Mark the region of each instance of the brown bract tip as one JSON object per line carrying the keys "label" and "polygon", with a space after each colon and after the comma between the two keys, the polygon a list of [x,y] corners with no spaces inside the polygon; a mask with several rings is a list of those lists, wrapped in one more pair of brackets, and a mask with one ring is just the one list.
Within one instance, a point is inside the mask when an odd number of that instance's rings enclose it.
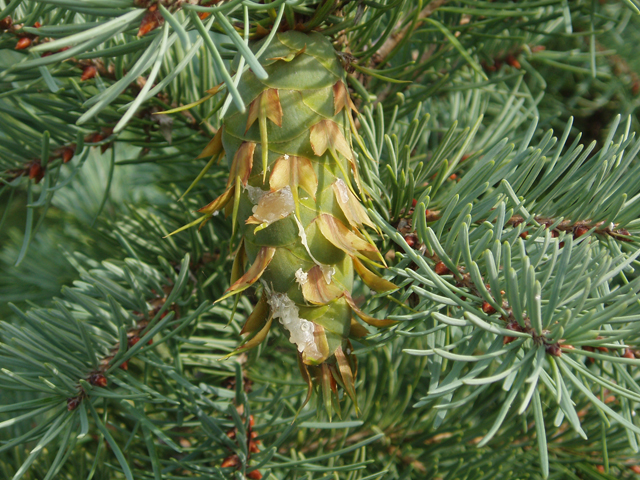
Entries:
{"label": "brown bract tip", "polygon": [[347,228],[339,219],[329,214],[321,214],[314,220],[325,238],[335,246],[351,256],[360,256],[359,252],[377,252],[377,248],[366,241]]}
{"label": "brown bract tip", "polygon": [[321,267],[316,265],[307,272],[307,280],[300,286],[304,297],[309,303],[320,305],[323,305],[328,303],[342,295],[343,291],[338,285],[331,280],[327,284],[327,280]]}
{"label": "brown bract tip", "polygon": [[318,156],[322,156],[328,148],[339,152],[350,161],[353,157],[351,149],[337,123],[330,120],[322,120],[310,128],[310,140],[313,151]]}
{"label": "brown bract tip", "polygon": [[281,128],[283,113],[279,96],[279,91],[276,89],[270,88],[260,94],[251,102],[247,119],[245,133],[247,132],[254,122],[258,119],[268,119]]}
{"label": "brown bract tip", "polygon": [[340,80],[333,85],[334,101],[334,115],[337,115],[346,105],[352,110],[357,112],[357,110],[351,99],[347,88],[343,81]]}
{"label": "brown bract tip", "polygon": [[286,155],[277,159],[269,179],[270,191],[276,191],[288,185],[292,192],[297,192],[298,186],[302,187],[315,200],[316,193],[318,184],[318,180],[311,161],[307,158],[290,155]]}

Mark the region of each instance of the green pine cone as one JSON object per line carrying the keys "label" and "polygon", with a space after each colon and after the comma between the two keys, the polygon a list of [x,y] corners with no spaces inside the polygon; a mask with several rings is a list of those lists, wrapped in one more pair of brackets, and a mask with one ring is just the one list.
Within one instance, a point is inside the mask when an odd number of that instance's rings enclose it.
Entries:
{"label": "green pine cone", "polygon": [[243,238],[236,257],[232,274],[232,284],[224,298],[242,291],[259,281],[263,288],[262,299],[243,328],[243,332],[254,336],[233,353],[253,348],[264,339],[275,318],[282,324],[297,347],[302,372],[311,387],[314,376],[323,389],[326,408],[331,410],[331,394],[340,383],[355,402],[354,381],[355,363],[348,337],[366,332],[352,317],[353,313],[376,327],[388,326],[391,322],[371,318],[358,309],[351,298],[354,270],[376,291],[388,291],[396,287],[368,270],[364,263],[378,265],[383,259],[364,228],[375,228],[356,194],[359,189],[357,168],[350,141],[353,106],[345,82],[345,74],[330,42],[320,34],[291,31],[278,34],[264,53],[261,62],[270,77],[261,81],[248,69],[237,86],[246,104],[246,112],[230,109],[221,128],[203,154],[216,156],[224,152],[229,162],[230,174],[225,193],[199,211],[208,216],[224,208],[232,217]]}

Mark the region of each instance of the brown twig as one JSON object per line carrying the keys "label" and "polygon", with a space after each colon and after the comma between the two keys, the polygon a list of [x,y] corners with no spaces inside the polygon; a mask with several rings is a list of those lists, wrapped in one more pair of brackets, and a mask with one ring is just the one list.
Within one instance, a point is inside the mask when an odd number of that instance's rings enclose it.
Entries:
{"label": "brown twig", "polygon": [[433,0],[418,14],[417,22],[411,22],[398,32],[392,33],[373,56],[374,66],[378,66],[384,63],[389,55],[401,41],[415,29],[422,25],[423,21],[448,0]]}
{"label": "brown twig", "polygon": [[[591,228],[596,227],[594,233],[598,234],[611,236],[621,241],[631,241],[627,237],[631,236],[628,230],[621,228],[616,228],[614,224],[606,224],[603,222],[594,223],[589,220],[581,220],[577,221],[565,220],[555,226],[552,232],[553,237],[557,237],[561,231],[567,233],[572,233],[575,240],[576,239],[587,233]],[[535,216],[535,221],[540,224],[545,226],[546,229],[555,223],[556,219],[539,216]],[[506,223],[515,227],[524,222],[524,218],[518,215],[514,215]],[[522,232],[525,236],[529,232]]]}
{"label": "brown twig", "polygon": [[[640,76],[635,72],[624,58],[616,54],[605,55],[606,59],[609,63],[615,75],[621,80],[625,75],[628,80],[627,84],[633,96],[640,94]],[[606,48],[596,41],[596,47],[599,52],[605,52]]]}

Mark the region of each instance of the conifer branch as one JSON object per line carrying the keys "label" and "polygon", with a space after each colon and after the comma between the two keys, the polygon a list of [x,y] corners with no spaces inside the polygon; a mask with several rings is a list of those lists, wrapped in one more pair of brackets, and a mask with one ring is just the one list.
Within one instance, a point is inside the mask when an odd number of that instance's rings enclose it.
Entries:
{"label": "conifer branch", "polygon": [[[638,68],[633,47],[640,39],[640,23],[631,0],[616,2],[479,2],[398,0],[297,2],[115,1],[0,1],[0,301],[17,306],[0,305],[0,478],[37,478],[287,478],[292,476],[374,478],[631,478],[640,471],[636,451],[640,428],[634,410],[640,399],[640,260],[640,145],[634,91]],[[364,248],[361,280],[354,281],[348,308],[382,328],[351,324],[350,362],[344,349],[320,376],[331,395],[306,404],[311,375],[299,371],[297,349],[276,319],[258,349],[221,362],[243,340],[242,324],[260,303],[259,281],[239,299],[227,298],[229,270],[242,274],[252,262],[230,258],[239,237],[263,244],[265,231],[213,215],[202,228],[167,234],[197,219],[196,209],[225,193],[235,201],[225,212],[231,219],[251,215],[250,195],[268,195],[281,185],[296,189],[299,220],[328,205],[327,193],[337,193],[332,226],[371,219],[368,232],[350,232],[344,249]],[[303,116],[346,114],[336,120],[342,140],[325,124],[305,153],[278,164],[279,174],[259,194],[256,179],[266,174],[246,165],[230,196],[225,155],[236,149],[235,132],[223,139],[214,158],[200,154],[214,132],[238,114],[238,134],[252,134],[229,92],[247,108],[263,91],[245,77],[319,55],[322,60],[309,76],[312,81],[333,57],[333,47],[345,68],[354,67],[344,84],[326,83],[333,102],[302,88],[294,128],[307,129]],[[272,136],[287,129],[296,83],[264,96],[262,123],[269,139],[255,138],[257,160],[263,144],[279,159],[282,143]],[[309,165],[322,138],[327,145],[354,145],[332,154],[347,161],[339,174],[323,166],[324,175],[345,175],[345,189],[316,190]],[[310,41],[287,47],[289,33],[328,37],[325,59]],[[332,294],[315,265],[305,278],[314,280],[313,299]],[[293,225],[286,235],[312,243],[316,234]],[[343,417],[328,423],[321,412],[332,409],[338,403]],[[350,195],[362,196],[367,210],[353,206]],[[158,112],[192,107],[172,117]],[[360,113],[349,112],[351,95]],[[178,201],[197,176],[200,182]],[[294,265],[306,253],[293,251]],[[296,282],[290,293],[305,294]]]}

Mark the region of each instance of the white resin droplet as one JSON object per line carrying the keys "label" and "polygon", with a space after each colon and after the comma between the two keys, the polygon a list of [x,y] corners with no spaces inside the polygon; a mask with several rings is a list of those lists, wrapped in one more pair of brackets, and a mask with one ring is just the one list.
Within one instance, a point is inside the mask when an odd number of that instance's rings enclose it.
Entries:
{"label": "white resin droplet", "polygon": [[301,286],[307,283],[308,279],[308,274],[302,270],[302,267],[295,272],[296,282]]}
{"label": "white resin droplet", "polygon": [[292,193],[289,185],[275,192],[265,192],[259,200],[258,205],[253,208],[254,217],[260,221],[269,224],[286,217],[292,213],[295,209],[295,205]]}
{"label": "white resin droplet", "polygon": [[325,281],[328,285],[331,283],[332,277],[335,273],[335,268],[331,266],[326,265],[322,264],[324,265],[320,265]]}
{"label": "white resin droplet", "polygon": [[246,185],[245,189],[251,202],[255,205],[257,205],[263,196],[269,192],[265,191],[258,187],[254,187],[250,185]]}
{"label": "white resin droplet", "polygon": [[314,333],[314,324],[311,322],[298,316],[299,310],[293,301],[286,294],[274,292],[269,295],[267,301],[270,306],[273,317],[279,319],[280,323],[290,332],[290,341],[296,345],[299,352],[304,353],[310,358],[318,361],[322,358],[322,354],[319,350],[315,342]]}

